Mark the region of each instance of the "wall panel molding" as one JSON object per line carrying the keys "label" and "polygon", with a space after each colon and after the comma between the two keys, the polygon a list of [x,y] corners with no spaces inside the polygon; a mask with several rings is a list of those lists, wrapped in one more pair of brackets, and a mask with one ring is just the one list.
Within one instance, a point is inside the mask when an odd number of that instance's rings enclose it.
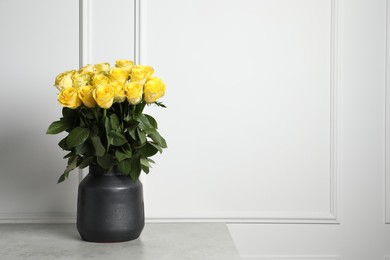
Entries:
{"label": "wall panel molding", "polygon": [[89,63],[90,61],[90,47],[89,49],[90,41],[90,4],[89,0],[80,0],[79,5],[79,66],[81,67]]}
{"label": "wall panel molding", "polygon": [[339,223],[335,215],[327,213],[326,212],[314,214],[311,212],[304,212],[299,215],[294,215],[289,212],[284,213],[278,212],[258,212],[255,217],[250,217],[249,214],[244,214],[240,217],[237,217],[237,214],[228,214],[230,213],[222,214],[225,216],[204,216],[207,214],[199,215],[194,215],[191,217],[177,215],[177,217],[167,216],[157,217],[153,217],[147,218],[147,222],[151,223],[174,222],[213,222],[236,223],[259,223],[276,224],[283,223],[292,224],[299,223],[303,224],[307,223],[314,224],[335,224]]}
{"label": "wall panel molding", "polygon": [[300,256],[294,255],[290,255],[292,256],[242,256],[241,259],[244,260],[341,260],[341,257],[339,256],[310,256],[304,255]]}
{"label": "wall panel molding", "polygon": [[385,176],[386,174],[385,181],[385,223],[390,224],[390,16],[389,18],[390,10],[390,1],[387,0],[386,5],[387,3],[386,18],[386,57],[385,90],[386,93],[385,98],[385,107],[386,105],[385,118],[386,126],[385,137],[386,141],[385,142],[386,147],[385,150]]}
{"label": "wall panel molding", "polygon": [[0,213],[0,223],[4,224],[5,223],[76,223],[76,212],[63,212],[43,213],[21,212],[23,213]]}
{"label": "wall panel molding", "polygon": [[135,64],[140,64],[141,62],[140,57],[141,59],[141,0],[134,0],[134,60]]}
{"label": "wall panel molding", "polygon": [[[79,66],[80,68],[87,64],[91,63],[90,60],[90,33],[90,0],[79,0]],[[86,169],[78,169],[79,177],[79,182],[81,182],[83,178],[87,175]]]}
{"label": "wall panel molding", "polygon": [[[207,213],[200,215],[188,217],[183,215],[183,213],[173,214],[173,213],[166,216],[152,216],[148,221],[155,222],[180,222],[195,221],[214,222],[243,223],[315,223],[336,224],[340,223],[339,216],[339,183],[338,179],[339,167],[339,143],[338,139],[339,135],[340,120],[339,113],[340,115],[339,82],[338,68],[339,58],[339,36],[340,6],[341,0],[323,0],[330,1],[331,5],[330,18],[331,23],[330,50],[330,115],[331,119],[330,126],[330,165],[329,180],[330,184],[329,197],[329,210],[325,212],[271,212],[231,213],[224,214],[224,216],[215,216],[211,213],[206,216]],[[142,2],[135,11],[139,13],[138,17],[140,33],[137,35],[140,48],[137,52],[141,62],[147,59],[148,51],[145,46],[143,36],[147,34],[146,30],[147,26],[147,2],[140,0],[135,2]]]}
{"label": "wall panel molding", "polygon": [[339,109],[340,107],[338,73],[339,53],[339,20],[340,22],[339,0],[332,0],[331,3],[331,51],[331,81],[330,85],[331,91],[331,138],[330,142],[331,146],[330,179],[331,184],[330,187],[330,215],[334,216],[334,221],[338,223],[339,221],[339,207],[340,203],[338,203],[339,183],[338,179],[339,167],[339,143],[338,138],[340,130],[339,129],[340,124],[339,121]]}

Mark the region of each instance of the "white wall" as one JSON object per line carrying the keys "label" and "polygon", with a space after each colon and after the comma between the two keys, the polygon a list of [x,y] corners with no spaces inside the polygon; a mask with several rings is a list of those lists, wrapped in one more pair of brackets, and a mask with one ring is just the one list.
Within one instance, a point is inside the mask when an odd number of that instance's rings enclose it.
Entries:
{"label": "white wall", "polygon": [[333,46],[335,42],[332,21],[331,1],[291,1],[287,0],[253,1],[243,1],[238,5],[236,1],[156,1],[148,0],[141,3],[141,62],[154,65],[166,81],[168,88],[166,100],[168,107],[166,111],[158,111],[162,130],[169,141],[169,150],[159,161],[158,167],[146,181],[149,217],[228,219],[257,221],[318,222],[336,221],[335,163],[336,143],[332,138],[337,129],[335,117],[336,85],[333,79],[336,59]]}
{"label": "white wall", "polygon": [[[112,61],[119,58],[130,58],[154,66],[156,74],[167,83],[166,109],[148,109],[158,119],[161,132],[167,138],[169,149],[156,159],[157,163],[149,175],[143,177],[147,221],[226,221],[243,259],[304,259],[309,260],[342,259],[361,260],[382,259],[389,254],[390,228],[385,223],[386,202],[385,183],[385,0],[263,0],[221,1],[145,0],[127,1],[82,0],[81,63]],[[46,102],[28,109],[40,115],[31,121],[10,119],[9,108],[12,98],[0,103],[0,120],[13,123],[0,125],[1,158],[0,173],[0,219],[12,221],[20,217],[31,221],[31,212],[36,212],[35,217],[45,221],[74,215],[77,173],[66,184],[56,185],[57,172],[65,163],[61,160],[56,138],[44,135],[47,125],[58,117],[60,109],[55,100],[55,92],[51,87],[53,78],[58,72],[78,66],[78,2],[57,1],[52,7],[47,1],[34,1],[42,13],[37,19],[34,13],[25,13],[28,28],[20,27],[24,34],[16,34],[4,23],[11,20],[10,13],[16,13],[22,1],[2,1],[0,5],[1,33],[8,35],[9,41],[0,42],[0,51],[9,63],[3,67],[10,72],[1,82],[1,90],[14,83],[13,73],[20,67],[14,60],[27,59],[26,68],[39,56],[39,66],[47,66],[43,73],[36,65],[33,72],[42,76],[33,83],[48,96],[43,99],[53,103],[48,110]],[[43,37],[32,37],[38,45],[28,45],[23,40],[28,34],[43,32]],[[35,137],[21,140],[17,128]],[[14,144],[22,141],[27,149],[21,153]],[[53,32],[59,29],[65,33],[54,39]],[[23,109],[18,109],[14,116],[24,117]],[[31,79],[18,77],[27,86]],[[41,134],[32,135],[31,127]],[[72,14],[72,19],[59,19]],[[387,211],[390,197],[388,192]],[[27,102],[27,96],[20,100]]]}
{"label": "white wall", "polygon": [[55,77],[59,72],[78,67],[79,57],[78,48],[79,44],[78,21],[78,0],[36,0],[32,1],[14,0],[1,0],[0,5],[0,55],[1,59],[0,96],[0,217],[1,221],[62,221],[73,220],[76,209],[77,184],[78,180],[77,176],[71,177],[69,181],[62,185],[56,185],[57,179],[64,169],[66,162],[61,158],[64,154],[57,145],[60,137],[46,136],[47,127],[53,121],[57,120],[61,114],[61,108],[56,99],[57,91],[53,85]]}
{"label": "white wall", "polygon": [[280,259],[357,259],[361,260],[372,259],[389,259],[390,251],[390,226],[385,224],[385,129],[385,47],[386,1],[359,1],[341,0],[340,28],[341,46],[339,50],[340,64],[339,70],[340,84],[340,174],[339,192],[340,224],[336,225],[229,225],[231,232],[236,239],[237,245],[245,259],[279,259],[264,256],[285,256]]}
{"label": "white wall", "polygon": [[116,59],[134,59],[134,1],[130,0],[125,1],[123,0],[108,1],[104,0],[93,0],[91,1],[82,1],[85,10],[84,11],[83,23],[88,32],[84,34],[84,42],[83,51],[87,54],[84,61],[84,64],[92,63],[107,62],[114,64]]}

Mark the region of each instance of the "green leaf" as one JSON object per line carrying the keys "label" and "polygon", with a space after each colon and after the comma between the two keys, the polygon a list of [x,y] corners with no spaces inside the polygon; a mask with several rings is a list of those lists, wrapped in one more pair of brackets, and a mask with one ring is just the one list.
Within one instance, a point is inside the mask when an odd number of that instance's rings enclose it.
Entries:
{"label": "green leaf", "polygon": [[94,153],[96,156],[100,156],[100,157],[104,155],[106,151],[101,141],[99,136],[92,136],[91,138],[92,144],[94,148]]}
{"label": "green leaf", "polygon": [[87,108],[85,109],[83,109],[82,112],[86,118],[91,120],[95,119],[95,114],[93,109]]}
{"label": "green leaf", "polygon": [[111,129],[116,130],[118,129],[120,125],[120,121],[118,116],[115,114],[111,114],[110,117]]}
{"label": "green leaf", "polygon": [[79,161],[79,157],[77,156],[73,156],[75,157],[70,157],[68,161],[68,164],[64,172],[60,177],[57,182],[57,183],[61,183],[62,182],[69,177],[69,173],[77,167]]}
{"label": "green leaf", "polygon": [[160,135],[156,134],[152,133],[154,134],[149,134],[148,137],[149,137],[156,143],[160,146],[162,146],[162,140]]}
{"label": "green leaf", "polygon": [[139,154],[143,155],[145,157],[150,157],[154,155],[158,152],[158,149],[151,144],[152,143],[146,142],[146,144],[142,147],[138,149]]}
{"label": "green leaf", "polygon": [[125,153],[129,153],[132,154],[132,149],[130,143],[126,142],[128,143],[126,143],[122,146],[123,150]]}
{"label": "green leaf", "polygon": [[156,120],[151,116],[147,114],[144,114],[144,115],[148,120],[152,126],[156,129],[158,128],[158,125]]}
{"label": "green leaf", "polygon": [[131,160],[131,169],[130,174],[131,178],[134,182],[138,179],[141,172],[141,168],[140,159],[138,155],[135,155]]}
{"label": "green leaf", "polygon": [[104,121],[104,124],[106,132],[109,133],[111,130],[110,118],[107,116]]}
{"label": "green leaf", "polygon": [[79,117],[80,122],[80,126],[84,128],[88,126],[87,125],[83,118],[81,117]]}
{"label": "green leaf", "polygon": [[72,148],[83,143],[88,137],[89,135],[89,128],[77,127],[70,132],[67,138],[67,144],[68,148]]}
{"label": "green leaf", "polygon": [[131,159],[125,159],[121,161],[118,164],[118,170],[125,174],[125,175],[129,175],[131,170]]}
{"label": "green leaf", "polygon": [[90,130],[90,136],[95,136],[99,135],[99,126],[97,125],[93,125]]}
{"label": "green leaf", "polygon": [[165,139],[160,135],[161,139],[161,147],[163,148],[167,148],[167,144]]}
{"label": "green leaf", "polygon": [[67,144],[66,141],[67,137],[66,137],[62,139],[58,144],[63,150],[68,150]]}
{"label": "green leaf", "polygon": [[136,131],[134,128],[133,130],[129,130],[129,132],[128,132],[132,139],[134,140],[138,140],[137,136],[135,131]]}
{"label": "green leaf", "polygon": [[149,137],[155,142],[159,144],[161,143],[161,137],[157,130],[154,128],[150,128],[143,131],[149,136],[147,137]]}
{"label": "green leaf", "polygon": [[66,172],[69,172],[73,170],[77,167],[77,160],[75,160],[71,165],[70,163],[66,169]]}
{"label": "green leaf", "polygon": [[148,143],[151,144],[153,146],[161,153],[163,152],[162,148],[157,144],[156,144],[152,142]]}
{"label": "green leaf", "polygon": [[111,131],[108,135],[110,139],[112,145],[116,146],[120,146],[126,143],[127,143],[127,141],[125,137],[121,134],[117,132]]}
{"label": "green leaf", "polygon": [[56,121],[50,124],[50,125],[47,130],[46,134],[57,134],[66,130],[70,128],[71,126],[66,122],[62,120],[58,121]]}
{"label": "green leaf", "polygon": [[76,168],[77,166],[78,161],[79,157],[80,156],[75,155],[77,156],[71,156],[68,160],[68,164],[66,170],[66,171],[70,171]]}
{"label": "green leaf", "polygon": [[70,152],[63,157],[63,159],[70,158],[71,156],[75,156],[74,152],[72,151]]}
{"label": "green leaf", "polygon": [[104,169],[110,169],[114,164],[114,160],[111,154],[105,154],[105,155],[101,157],[97,157],[97,162],[101,168],[102,167]]}
{"label": "green leaf", "polygon": [[123,119],[124,119],[125,122],[129,122],[131,119],[131,118],[130,114],[126,114]]}
{"label": "green leaf", "polygon": [[108,134],[109,134],[109,133],[111,130],[110,120],[109,117],[106,117],[104,121],[104,124],[106,132],[107,145],[107,149],[108,151],[110,146],[111,140],[111,139]]}
{"label": "green leaf", "polygon": [[63,173],[58,180],[57,183],[58,184],[62,182],[67,178],[68,178],[69,173],[67,172],[68,173]]}
{"label": "green leaf", "polygon": [[160,107],[166,108],[166,106],[161,102],[157,101],[153,103]]}
{"label": "green leaf", "polygon": [[141,129],[145,129],[153,127],[152,126],[147,118],[144,114],[140,114],[138,117],[138,119],[139,119],[141,123],[139,125]]}
{"label": "green leaf", "polygon": [[73,120],[75,110],[74,109],[66,108],[68,107],[63,107],[62,112],[62,114],[65,119],[69,119],[72,118]]}
{"label": "green leaf", "polygon": [[141,165],[145,166],[150,168],[151,166],[147,158],[143,157],[141,157],[140,160]]}
{"label": "green leaf", "polygon": [[142,132],[138,127],[137,130],[137,134],[141,143],[141,144],[146,142],[146,136],[144,132]]}
{"label": "green leaf", "polygon": [[132,120],[134,119],[130,120],[129,121],[127,125],[128,126],[127,128],[129,132],[135,129],[136,129],[140,122],[139,122],[136,120]]}
{"label": "green leaf", "polygon": [[157,130],[158,129],[150,128],[144,131],[148,136],[149,137],[162,148],[167,148],[167,145],[165,139],[161,136]]}
{"label": "green leaf", "polygon": [[131,158],[132,156],[132,154],[130,153],[122,153],[121,151],[117,150],[115,152],[115,156],[118,162],[120,162],[124,160],[125,159]]}
{"label": "green leaf", "polygon": [[142,171],[146,173],[147,175],[149,173],[150,169],[149,167],[142,165],[141,164]]}
{"label": "green leaf", "polygon": [[140,115],[141,114],[143,110],[146,105],[146,102],[142,102],[134,106],[136,107],[135,110],[136,115]]}
{"label": "green leaf", "polygon": [[87,153],[87,152],[91,150],[90,147],[90,145],[85,142],[75,147],[75,150],[78,155],[83,155]]}
{"label": "green leaf", "polygon": [[94,160],[94,157],[92,156],[88,156],[90,157],[85,157],[81,162],[79,166],[80,169],[82,169],[86,167],[91,164]]}

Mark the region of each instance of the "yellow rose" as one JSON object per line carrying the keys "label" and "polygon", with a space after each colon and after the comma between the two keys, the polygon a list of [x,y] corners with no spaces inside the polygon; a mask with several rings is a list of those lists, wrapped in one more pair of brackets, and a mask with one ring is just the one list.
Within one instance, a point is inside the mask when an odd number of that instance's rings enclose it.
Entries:
{"label": "yellow rose", "polygon": [[92,64],[88,64],[79,69],[79,73],[88,72],[92,72],[93,74],[94,70],[94,66]]}
{"label": "yellow rose", "polygon": [[115,67],[124,69],[128,72],[130,73],[130,72],[134,66],[134,62],[129,60],[116,60],[116,62]]}
{"label": "yellow rose", "polygon": [[127,99],[129,103],[135,105],[141,102],[142,98],[143,90],[143,86],[138,82],[130,82],[126,83],[124,88],[126,96]]}
{"label": "yellow rose", "polygon": [[146,83],[144,89],[144,100],[148,103],[152,103],[154,102],[161,97],[165,95],[165,89],[166,89],[165,85],[162,80],[156,77],[149,79]]}
{"label": "yellow rose", "polygon": [[96,106],[96,102],[93,96],[93,93],[94,87],[90,85],[86,85],[86,86],[81,87],[78,89],[78,93],[79,97],[84,105],[89,108],[95,107]]}
{"label": "yellow rose", "polygon": [[97,103],[99,107],[107,109],[108,108],[110,108],[113,103],[115,93],[113,88],[109,85],[104,86],[100,85],[95,88],[93,92],[93,96]]}
{"label": "yellow rose", "polygon": [[97,73],[102,72],[108,72],[110,68],[110,64],[106,62],[107,63],[99,63],[94,65],[94,67]]}
{"label": "yellow rose", "polygon": [[123,84],[126,82],[129,76],[129,72],[122,68],[112,68],[110,71],[109,76],[110,74],[110,79],[113,80],[117,81]]}
{"label": "yellow rose", "polygon": [[78,95],[78,91],[77,89],[72,87],[67,87],[69,88],[63,88],[59,94],[58,97],[58,101],[64,106],[69,108],[74,109],[78,107],[82,104],[82,102]]}
{"label": "yellow rose", "polygon": [[95,74],[92,81],[92,85],[96,87],[101,86],[107,86],[109,83],[109,78],[107,77],[103,74]]}
{"label": "yellow rose", "polygon": [[72,77],[73,82],[73,86],[76,87],[76,88],[85,86],[90,84],[90,83],[93,73],[84,71],[86,72],[79,73],[79,72],[74,73]]}
{"label": "yellow rose", "polygon": [[114,80],[110,82],[110,86],[114,89],[114,102],[118,102],[119,103],[123,102],[126,98],[124,88],[124,84]]}
{"label": "yellow rose", "polygon": [[73,85],[72,76],[77,72],[74,70],[70,70],[72,71],[65,71],[65,72],[58,75],[55,80],[55,85],[57,89],[61,91],[64,88],[72,87]]}
{"label": "yellow rose", "polygon": [[134,81],[138,81],[142,84],[144,84],[147,79],[153,74],[154,70],[152,67],[148,66],[140,65],[136,65],[132,70],[130,74],[131,81],[136,82]]}

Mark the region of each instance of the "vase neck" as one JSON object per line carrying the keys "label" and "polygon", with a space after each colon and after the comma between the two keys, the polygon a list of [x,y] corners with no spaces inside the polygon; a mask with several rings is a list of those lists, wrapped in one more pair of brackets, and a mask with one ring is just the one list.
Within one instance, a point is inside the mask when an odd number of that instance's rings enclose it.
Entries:
{"label": "vase neck", "polygon": [[91,174],[102,175],[123,175],[123,173],[122,172],[118,170],[117,166],[115,166],[108,170],[106,170],[98,166],[94,165],[90,165],[89,167],[89,171]]}

